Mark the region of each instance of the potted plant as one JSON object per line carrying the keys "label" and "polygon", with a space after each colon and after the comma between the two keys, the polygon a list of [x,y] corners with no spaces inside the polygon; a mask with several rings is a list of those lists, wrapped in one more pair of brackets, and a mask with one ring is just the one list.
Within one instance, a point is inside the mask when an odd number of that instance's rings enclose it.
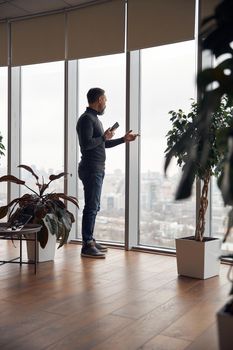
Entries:
{"label": "potted plant", "polygon": [[[203,23],[204,30],[201,34],[202,44],[203,49],[209,50],[216,58],[221,56],[221,62],[215,67],[201,71],[198,75],[198,83],[199,87],[202,91],[201,102],[202,108],[202,112],[200,120],[200,125],[206,124],[209,119],[210,112],[215,110],[219,105],[222,96],[227,95],[229,103],[232,107],[233,103],[233,51],[232,47],[233,35],[233,0],[222,0],[215,9],[213,15],[205,19]],[[232,350],[233,309],[233,281],[232,276],[233,254],[226,256],[222,256],[230,261],[231,265],[228,275],[228,277],[232,285],[230,293],[231,298],[217,314],[219,346],[220,350]],[[227,143],[227,151],[228,155],[225,159],[223,168],[224,168],[219,185],[225,205],[233,205],[233,133],[231,128],[230,132],[226,133],[225,138],[225,143]],[[233,225],[233,209],[229,211],[228,229],[223,241],[225,241],[230,232],[230,230]],[[208,140],[204,129],[202,139],[204,145],[208,145]],[[212,89],[209,88],[211,83],[218,81],[217,87],[212,84]],[[206,159],[205,156],[203,161],[204,163]]]}
{"label": "potted plant", "polygon": [[[199,37],[202,48],[212,53],[215,58],[221,57],[221,62],[214,67],[205,69],[199,72],[197,76],[197,81],[200,94],[200,114],[195,127],[200,136],[200,152],[193,154],[192,149],[192,143],[187,135],[179,141],[178,149],[186,149],[186,154],[192,156],[186,166],[186,169],[182,176],[177,194],[177,198],[187,198],[190,196],[193,182],[189,178],[193,179],[193,161],[199,161],[204,167],[208,159],[208,150],[211,146],[208,134],[209,126],[211,122],[212,114],[218,110],[223,96],[227,96],[229,107],[233,106],[233,50],[232,46],[233,38],[233,0],[221,0],[216,6],[212,15],[202,21],[202,31]],[[222,140],[226,146],[228,154],[221,165],[223,170],[220,176],[219,185],[225,205],[233,205],[233,128],[231,127],[227,132],[223,133]],[[219,346],[221,350],[228,350],[232,349],[233,307],[233,298],[217,313],[218,323]],[[231,210],[229,215],[228,234],[233,224],[233,210]],[[233,265],[233,256],[229,255],[228,257]],[[230,271],[228,276],[233,286],[233,281],[230,277]],[[233,287],[229,295],[233,296]]]}
{"label": "potted plant", "polygon": [[[76,198],[72,196],[68,196],[64,193],[46,192],[51,182],[65,176],[65,172],[55,175],[49,175],[49,182],[45,183],[43,178],[39,183],[39,178],[32,168],[26,165],[20,165],[17,167],[24,169],[29,172],[35,177],[37,190],[28,187],[24,180],[19,179],[12,175],[7,175],[0,177],[0,182],[9,182],[24,186],[31,192],[22,195],[22,196],[13,200],[5,206],[0,207],[0,220],[7,215],[10,208],[9,219],[12,222],[20,222],[20,218],[24,215],[30,215],[31,217],[30,223],[39,224],[42,226],[41,230],[38,235],[38,240],[39,244],[38,251],[38,261],[45,261],[53,259],[55,251],[55,243],[57,239],[59,242],[58,248],[62,247],[67,241],[72,224],[75,220],[73,214],[67,210],[66,206],[62,200],[69,201],[78,207],[78,202]],[[51,244],[54,248],[50,255],[45,254],[45,247],[49,247]],[[29,248],[27,252],[31,252]],[[29,256],[29,260],[32,260]]]}
{"label": "potted plant", "polygon": [[[230,130],[233,124],[233,107],[229,107],[227,98],[224,97],[221,101],[219,108],[212,113],[207,134],[209,139],[209,142],[212,146],[205,151],[208,152],[207,161],[204,166],[197,154],[201,152],[202,148],[201,136],[196,127],[196,124],[199,117],[199,105],[192,101],[190,113],[186,114],[180,109],[177,111],[170,111],[171,116],[172,128],[167,134],[167,148],[165,152],[166,157],[165,172],[172,157],[176,157],[178,166],[182,167],[183,179],[188,167],[192,167],[191,176],[188,170],[190,184],[192,184],[196,178],[200,180],[202,185],[196,228],[194,236],[176,239],[177,266],[179,274],[202,279],[208,278],[217,275],[219,271],[220,239],[204,236],[205,230],[205,216],[208,205],[208,193],[210,180],[211,176],[216,176],[220,181],[226,152],[225,136]],[[188,154],[186,148],[181,146],[180,139],[188,138],[192,148],[192,153]],[[180,182],[176,195],[176,199],[183,198],[182,190],[183,182]]]}

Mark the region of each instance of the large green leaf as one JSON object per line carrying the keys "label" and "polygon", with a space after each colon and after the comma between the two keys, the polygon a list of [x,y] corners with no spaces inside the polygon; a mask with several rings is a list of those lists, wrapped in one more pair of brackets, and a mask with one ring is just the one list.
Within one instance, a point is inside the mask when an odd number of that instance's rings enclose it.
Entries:
{"label": "large green leaf", "polygon": [[72,225],[72,222],[69,214],[67,213],[61,217],[61,229],[59,233],[59,244],[58,248],[62,247],[67,242]]}
{"label": "large green leaf", "polygon": [[[200,36],[203,38],[202,45],[204,49],[207,49],[212,51],[216,57],[224,53],[229,52],[230,48],[229,43],[233,42],[233,32],[232,28],[233,18],[233,4],[232,0],[223,0],[216,6],[214,14],[208,18],[202,23],[203,27],[203,31]],[[206,29],[204,28],[211,23],[211,25]]]}
{"label": "large green leaf", "polygon": [[[223,59],[221,63],[214,68],[204,70],[198,74],[198,85],[202,92],[201,99],[201,119],[206,120],[210,114],[210,112],[216,112],[220,105],[221,97],[225,95],[228,97],[228,107],[232,107],[233,103],[233,51],[232,47],[233,37],[233,0],[222,0],[216,7],[213,15],[203,21],[203,30],[200,37],[203,49],[211,50],[215,57],[222,55]],[[220,159],[220,163],[216,168],[224,167],[224,170],[219,178],[218,182],[221,188],[224,203],[232,205],[233,201],[233,187],[232,183],[233,177],[233,161],[231,158],[231,140],[228,144],[228,157],[225,157],[225,163],[223,166],[224,158]],[[218,143],[223,151],[227,142],[226,142],[222,140]],[[214,90],[213,84],[211,88],[210,84],[216,81],[218,82],[218,88]],[[208,99],[208,95],[210,94],[209,88],[212,89],[212,100]],[[227,133],[226,138],[229,138],[231,133]],[[224,60],[224,54],[227,54],[226,58]],[[232,129],[233,125],[231,123],[230,128]],[[206,158],[206,153],[203,157]]]}
{"label": "large green leaf", "polygon": [[68,212],[66,208],[63,208],[59,206],[55,206],[55,215],[56,219],[54,220],[54,224],[56,220],[57,228],[57,232],[56,234],[60,244],[58,248],[62,247],[67,242],[70,230],[71,230],[72,224],[72,217],[70,213]]}
{"label": "large green leaf", "polygon": [[56,215],[51,213],[49,213],[45,216],[44,220],[49,231],[52,235],[56,235],[58,238],[58,219]]}

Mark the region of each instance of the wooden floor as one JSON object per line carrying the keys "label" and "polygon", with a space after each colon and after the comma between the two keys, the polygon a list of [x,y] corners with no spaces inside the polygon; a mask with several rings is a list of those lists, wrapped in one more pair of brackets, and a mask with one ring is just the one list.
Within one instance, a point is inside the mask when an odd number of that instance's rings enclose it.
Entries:
{"label": "wooden floor", "polygon": [[[176,276],[176,259],[172,257],[138,252],[109,249],[106,260],[80,259],[80,245],[70,244],[57,251],[55,261],[39,264],[37,275],[33,274],[33,266],[25,265],[21,268],[16,264],[7,264],[0,267],[0,350],[37,350],[41,349],[58,350],[90,349],[101,350],[133,350],[137,349],[176,350],[186,349],[191,350],[218,350],[218,343],[216,327],[216,312],[226,301],[230,287],[226,277],[228,269],[227,265],[221,265],[221,275],[204,281]],[[11,242],[1,241],[0,249],[1,259],[17,254],[17,249],[13,247]]]}

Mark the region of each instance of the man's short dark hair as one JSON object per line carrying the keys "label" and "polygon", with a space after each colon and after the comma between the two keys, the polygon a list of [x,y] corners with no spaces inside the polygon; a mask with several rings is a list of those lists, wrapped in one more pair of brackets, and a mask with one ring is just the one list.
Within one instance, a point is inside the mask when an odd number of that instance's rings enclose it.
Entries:
{"label": "man's short dark hair", "polygon": [[105,91],[103,89],[99,88],[92,88],[88,91],[87,95],[87,99],[89,104],[96,102],[99,98],[101,96],[105,94]]}

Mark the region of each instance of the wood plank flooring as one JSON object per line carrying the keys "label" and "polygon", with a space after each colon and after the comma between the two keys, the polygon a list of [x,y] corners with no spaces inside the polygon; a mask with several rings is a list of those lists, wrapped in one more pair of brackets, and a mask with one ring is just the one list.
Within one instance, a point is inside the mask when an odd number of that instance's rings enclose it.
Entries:
{"label": "wood plank flooring", "polygon": [[[218,350],[218,341],[216,323],[216,313],[227,300],[230,287],[227,277],[228,266],[221,264],[220,275],[205,281],[182,277],[177,277],[175,257],[114,249],[109,249],[106,260],[80,259],[80,245],[69,244],[56,251],[55,262],[39,263],[37,275],[33,274],[33,265],[23,265],[21,269],[18,264],[7,264],[0,267],[0,350],[90,350],[134,350],[138,349],[149,350]],[[17,250],[10,242],[0,241],[0,260],[17,256]]]}

